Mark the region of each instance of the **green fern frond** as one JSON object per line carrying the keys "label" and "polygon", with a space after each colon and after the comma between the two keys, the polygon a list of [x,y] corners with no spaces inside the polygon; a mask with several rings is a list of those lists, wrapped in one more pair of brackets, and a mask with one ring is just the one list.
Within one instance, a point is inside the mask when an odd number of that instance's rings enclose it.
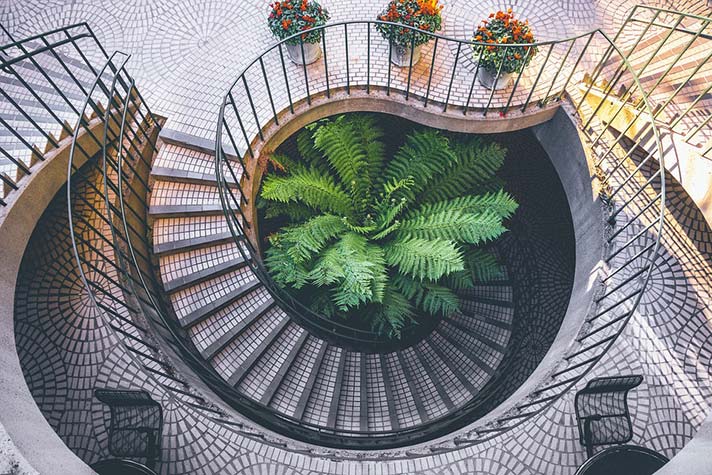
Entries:
{"label": "green fern frond", "polygon": [[454,142],[453,149],[456,159],[443,164],[439,174],[432,181],[424,198],[429,202],[436,202],[471,193],[475,190],[482,191],[482,186],[490,182],[503,163],[506,155],[506,149],[495,143],[485,145],[478,139],[471,139],[464,142]]}
{"label": "green fern frond", "polygon": [[[451,289],[458,291],[470,289],[474,288],[474,281],[471,273],[468,269],[466,260],[465,266],[465,270],[463,271],[452,273],[445,276],[441,279],[443,285]],[[464,255],[467,256],[467,250]]]}
{"label": "green fern frond", "polygon": [[335,120],[320,126],[314,132],[314,144],[317,149],[322,152],[329,163],[344,185],[349,189],[355,205],[360,211],[364,211],[370,200],[371,192],[371,184],[369,174],[369,149],[361,140],[361,133],[358,127],[359,122],[347,116],[340,116]]}
{"label": "green fern frond", "polygon": [[368,178],[370,185],[371,194],[374,195],[380,189],[383,178],[383,168],[386,157],[385,154],[385,145],[383,141],[384,132],[374,116],[367,114],[351,115],[355,135],[361,143],[366,153]]}
{"label": "green fern frond", "polygon": [[391,266],[399,268],[400,272],[421,280],[426,279],[434,281],[449,273],[464,270],[464,264],[461,251],[452,241],[437,239],[428,240],[419,238],[406,238],[393,240],[383,246],[387,263]]}
{"label": "green fern frond", "polygon": [[297,263],[303,263],[311,259],[313,255],[322,250],[325,245],[332,239],[336,237],[347,229],[345,224],[343,218],[334,215],[324,214],[315,217],[301,224],[288,227],[278,234],[277,238],[280,244],[285,248],[287,253],[292,260]]}
{"label": "green fern frond", "polygon": [[398,275],[393,280],[394,285],[402,292],[404,296],[413,301],[418,308],[431,315],[442,315],[447,316],[459,310],[459,298],[449,289],[441,285],[427,281],[419,281],[406,276]]}
{"label": "green fern frond", "polygon": [[491,252],[487,250],[478,248],[471,248],[466,250],[464,254],[465,266],[466,271],[469,272],[475,282],[485,282],[493,280],[502,276],[502,270],[496,256]]}
{"label": "green fern frond", "polygon": [[371,327],[375,331],[393,338],[400,338],[402,330],[407,323],[413,322],[414,308],[408,299],[392,285],[387,285],[384,293],[384,297],[380,305],[373,305],[366,307],[365,311],[368,312],[372,319]]}
{"label": "green fern frond", "polygon": [[424,204],[419,209],[410,211],[408,217],[425,216],[443,212],[448,210],[453,211],[459,211],[465,213],[479,213],[491,211],[504,220],[511,217],[518,207],[518,204],[512,196],[504,190],[501,189],[497,191],[474,196],[472,195],[461,196],[447,200]]}
{"label": "green fern frond", "polygon": [[341,238],[323,253],[309,274],[309,280],[316,286],[334,286],[333,300],[339,309],[344,311],[366,303],[382,301],[387,277],[387,273],[383,251],[380,247],[369,244],[366,238],[354,233],[346,233]]}
{"label": "green fern frond", "polygon": [[501,235],[506,229],[502,224],[501,218],[494,213],[489,211],[478,213],[468,213],[457,210],[451,210],[446,208],[440,211],[429,214],[420,213],[411,218],[403,219],[397,233],[397,239],[419,238],[428,241],[435,239],[441,239],[461,243],[476,244],[492,240]]}
{"label": "green fern frond", "polygon": [[277,243],[273,243],[273,245],[266,251],[265,264],[275,282],[283,287],[290,286],[296,289],[304,287],[309,282],[309,270],[303,265],[295,262],[289,255],[286,249]]}
{"label": "green fern frond", "polygon": [[387,182],[398,182],[405,179],[412,178],[414,184],[407,189],[394,195],[395,197],[404,196],[411,200],[420,192],[431,185],[432,178],[439,175],[444,168],[448,168],[452,162],[456,161],[457,157],[450,148],[448,139],[438,132],[432,130],[416,131],[407,137],[405,143],[396,153],[385,169],[385,178]]}
{"label": "green fern frond", "polygon": [[260,209],[264,209],[264,217],[267,219],[271,219],[279,217],[286,217],[291,222],[302,222],[315,215],[313,209],[302,203],[292,202],[285,203],[261,199],[258,201]]}
{"label": "green fern frond", "polygon": [[261,195],[264,199],[282,202],[301,202],[317,210],[334,213],[341,216],[350,216],[352,212],[352,206],[350,197],[334,180],[331,176],[325,175],[313,169],[299,168],[287,176],[268,176],[263,183]]}

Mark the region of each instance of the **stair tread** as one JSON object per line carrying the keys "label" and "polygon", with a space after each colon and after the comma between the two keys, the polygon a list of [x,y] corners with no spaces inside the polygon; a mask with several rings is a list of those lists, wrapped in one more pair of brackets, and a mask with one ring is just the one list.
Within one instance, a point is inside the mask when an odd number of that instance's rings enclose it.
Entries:
{"label": "stair tread", "polygon": [[236,258],[221,262],[217,264],[198,271],[194,271],[186,275],[164,282],[163,286],[165,291],[170,293],[191,286],[215,276],[226,273],[247,263],[241,255]]}
{"label": "stair tread", "polygon": [[233,290],[231,292],[216,299],[208,302],[197,309],[183,316],[179,316],[179,321],[182,327],[186,328],[205,318],[215,311],[225,306],[242,295],[257,287],[263,285],[256,278]]}
{"label": "stair tread", "polygon": [[228,345],[228,344],[275,304],[271,298],[259,306],[227,331],[200,353],[206,358],[210,359]]}

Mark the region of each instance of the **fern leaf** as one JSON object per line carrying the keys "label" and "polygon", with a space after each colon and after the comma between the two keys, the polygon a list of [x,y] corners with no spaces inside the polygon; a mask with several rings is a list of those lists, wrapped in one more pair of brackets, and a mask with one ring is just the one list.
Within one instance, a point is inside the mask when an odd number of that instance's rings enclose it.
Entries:
{"label": "fern leaf", "polygon": [[327,160],[342,182],[350,191],[355,205],[360,211],[364,211],[370,200],[370,188],[368,155],[369,151],[365,145],[360,139],[356,121],[349,116],[340,116],[336,120],[320,125],[314,133],[314,146],[323,153]]}
{"label": "fern leaf", "polygon": [[368,179],[370,182],[370,191],[372,196],[380,189],[383,179],[383,168],[386,157],[385,145],[383,141],[384,132],[373,115],[360,114],[352,116],[355,135],[361,143],[366,153]]}
{"label": "fern leaf", "polygon": [[[452,273],[445,276],[441,280],[442,284],[451,289],[458,291],[470,289],[474,288],[474,279],[467,267],[467,261],[465,262],[466,269],[463,271]],[[465,252],[465,256],[467,256],[467,252]]]}
{"label": "fern leaf", "polygon": [[400,338],[403,327],[408,323],[413,321],[414,309],[407,297],[405,296],[392,285],[387,285],[384,293],[384,297],[380,305],[373,305],[366,308],[366,312],[372,317],[372,329],[378,333],[387,335],[393,338]]}
{"label": "fern leaf", "polygon": [[436,130],[416,131],[407,137],[405,143],[396,153],[386,168],[385,173],[386,182],[397,182],[409,178],[413,179],[413,185],[393,195],[396,197],[405,196],[411,201],[420,192],[431,185],[432,178],[439,175],[444,168],[448,168],[451,163],[456,161],[456,156],[450,148],[448,140]]}
{"label": "fern leaf", "polygon": [[264,200],[260,200],[260,208],[264,209],[264,215],[266,219],[272,219],[278,217],[286,217],[291,222],[302,222],[308,219],[314,215],[314,210],[302,203],[292,202],[284,203]]}
{"label": "fern leaf", "polygon": [[451,210],[446,208],[440,211],[428,214],[419,214],[411,218],[404,219],[397,233],[397,238],[419,238],[425,240],[439,239],[472,244],[476,244],[494,239],[506,231],[499,216],[492,212],[487,211],[480,213],[467,213],[457,210]]}
{"label": "fern leaf", "polygon": [[419,281],[402,275],[398,275],[393,280],[394,285],[402,292],[404,296],[413,301],[418,308],[431,315],[442,315],[447,316],[459,310],[459,298],[449,289],[441,285],[427,281]]}
{"label": "fern leaf", "polygon": [[309,274],[309,280],[318,286],[331,286],[335,289],[332,296],[334,302],[340,310],[344,311],[366,303],[382,301],[387,277],[387,273],[382,248],[369,244],[366,238],[354,233],[345,233],[340,240],[327,249],[318,260]]}
{"label": "fern leaf", "polygon": [[276,238],[285,249],[290,258],[297,263],[303,263],[311,259],[313,255],[317,253],[332,239],[342,233],[347,229],[343,219],[337,216],[326,214],[314,217],[299,225],[288,227],[278,234]]}
{"label": "fern leaf", "polygon": [[495,255],[491,252],[483,249],[476,248],[466,249],[464,256],[465,267],[472,277],[474,281],[485,282],[498,278],[502,276],[502,269]]}
{"label": "fern leaf", "polygon": [[266,250],[265,264],[275,282],[283,287],[290,286],[298,290],[308,283],[309,277],[309,270],[304,266],[292,260],[285,248],[276,243]]}
{"label": "fern leaf", "polygon": [[300,168],[287,176],[268,176],[263,183],[261,195],[264,199],[285,203],[290,202],[301,202],[316,210],[334,213],[341,216],[352,216],[352,206],[350,197],[330,176],[320,173],[316,170]]}
{"label": "fern leaf", "polygon": [[464,142],[454,142],[453,148],[456,159],[443,164],[439,174],[431,182],[424,199],[429,202],[433,202],[445,200],[465,194],[469,194],[476,189],[480,190],[492,180],[497,170],[502,166],[506,153],[506,149],[495,143],[485,145],[478,139],[471,139]]}
{"label": "fern leaf", "polygon": [[413,210],[408,213],[409,217],[425,216],[442,212],[447,210],[468,213],[480,213],[489,211],[504,219],[511,217],[518,207],[518,204],[511,195],[500,188],[498,191],[474,196],[470,195],[462,196],[433,203],[426,203],[417,210]]}
{"label": "fern leaf", "polygon": [[451,241],[440,239],[427,240],[419,238],[407,238],[392,241],[383,247],[387,263],[391,266],[396,267],[403,273],[421,280],[426,279],[435,281],[444,275],[464,269],[464,263],[462,254],[459,248]]}

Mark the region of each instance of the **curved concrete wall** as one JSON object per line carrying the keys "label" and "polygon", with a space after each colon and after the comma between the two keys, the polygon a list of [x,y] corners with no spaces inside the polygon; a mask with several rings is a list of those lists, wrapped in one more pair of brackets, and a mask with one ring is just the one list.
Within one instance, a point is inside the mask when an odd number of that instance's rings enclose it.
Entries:
{"label": "curved concrete wall", "polygon": [[[33,468],[42,474],[90,474],[95,473],[68,448],[43,416],[26,384],[15,344],[14,317],[14,305],[17,276],[27,243],[38,221],[53,198],[66,182],[69,153],[72,137],[67,137],[57,150],[45,155],[45,160],[32,169],[32,174],[21,181],[19,190],[13,192],[6,207],[0,209],[0,316],[0,405],[0,422],[16,447]],[[90,154],[96,153],[100,148],[83,130],[78,140],[82,148]],[[104,126],[100,117],[90,123],[89,128],[95,134],[100,133]],[[77,156],[74,163],[79,167],[86,161],[86,157]]]}
{"label": "curved concrete wall", "polygon": [[[257,158],[247,164],[252,179],[243,188],[253,205],[258,190],[265,163],[264,156],[274,152],[286,139],[311,122],[336,114],[348,112],[378,112],[407,117],[407,119],[427,126],[465,133],[487,133],[512,131],[531,127],[535,135],[547,153],[562,183],[571,210],[576,244],[576,268],[570,301],[560,329],[547,354],[526,382],[496,409],[483,418],[456,432],[461,434],[501,415],[534,391],[541,382],[561,361],[561,356],[573,343],[586,317],[590,314],[594,296],[599,286],[604,248],[604,221],[592,162],[582,144],[578,129],[572,117],[561,107],[545,110],[539,116],[514,119],[506,126],[487,128],[490,118],[451,119],[448,115],[438,114],[436,110],[424,110],[412,106],[391,98],[372,95],[367,97],[343,97],[322,103],[315,101],[300,113],[300,107],[295,107],[295,113],[280,120],[280,127],[271,127],[264,131],[265,141],[255,140],[252,145]],[[247,216],[256,226],[251,227],[253,234],[258,228],[253,210],[247,209]],[[452,433],[438,440],[452,439]]]}

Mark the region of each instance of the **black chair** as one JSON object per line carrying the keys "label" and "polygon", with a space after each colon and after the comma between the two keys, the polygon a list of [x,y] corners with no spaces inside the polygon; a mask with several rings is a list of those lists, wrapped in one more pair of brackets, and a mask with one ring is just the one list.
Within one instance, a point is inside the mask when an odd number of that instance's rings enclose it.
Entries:
{"label": "black chair", "polygon": [[109,428],[109,453],[115,457],[146,458],[146,463],[149,468],[153,469],[160,456],[160,446],[163,418],[162,409],[159,403],[153,400],[148,392],[143,390],[95,389],[95,397],[110,407],[111,417]]}
{"label": "black chair", "polygon": [[630,390],[641,384],[643,377],[639,375],[609,377],[597,378],[589,381],[585,388],[578,392],[575,397],[575,407],[580,443],[586,447],[587,456],[592,457],[594,446],[628,443],[632,438],[633,434],[631,420],[627,400],[627,395]]}

